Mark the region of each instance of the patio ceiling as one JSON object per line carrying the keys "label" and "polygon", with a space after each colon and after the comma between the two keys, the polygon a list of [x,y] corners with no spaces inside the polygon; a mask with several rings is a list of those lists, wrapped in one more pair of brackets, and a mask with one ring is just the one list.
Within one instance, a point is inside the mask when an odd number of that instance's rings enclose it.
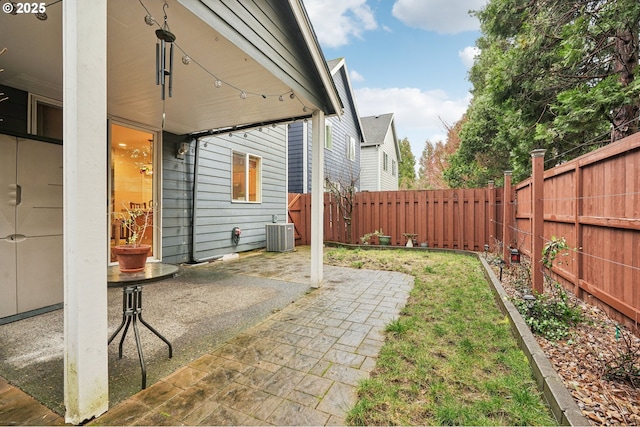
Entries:
{"label": "patio ceiling", "polygon": [[[162,25],[164,14],[162,0],[108,0],[108,53],[107,111],[110,116],[161,128],[164,108],[165,114],[164,129],[179,134],[259,123],[283,121],[290,118],[310,116],[313,110],[321,107],[328,115],[339,111],[339,101],[331,80],[327,89],[324,58],[308,44],[304,31],[299,30],[300,17],[295,16],[296,1],[179,0],[167,0],[167,22],[176,39],[174,58],[173,97],[161,100],[161,88],[155,82],[155,53],[157,25],[149,26],[145,23],[146,10]],[[7,47],[6,53],[0,57],[0,83],[9,86],[57,99],[62,100],[62,2],[47,7],[48,20],[41,21],[31,14],[0,14],[0,26],[4,35],[12,36],[0,38],[0,49]],[[182,59],[185,54],[191,58],[190,65],[184,65]],[[218,78],[223,84],[219,89],[214,84]],[[243,91],[247,98],[240,98]]]}

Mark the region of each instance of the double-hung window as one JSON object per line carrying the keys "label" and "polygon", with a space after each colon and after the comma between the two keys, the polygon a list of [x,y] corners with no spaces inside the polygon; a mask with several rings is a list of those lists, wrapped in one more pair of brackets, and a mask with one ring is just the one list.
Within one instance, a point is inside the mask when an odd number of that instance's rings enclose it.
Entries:
{"label": "double-hung window", "polygon": [[384,171],[388,171],[389,156],[388,155],[386,152],[383,152],[383,169]]}
{"label": "double-hung window", "polygon": [[232,180],[232,199],[236,202],[261,202],[261,158],[254,155],[233,151]]}
{"label": "double-hung window", "polygon": [[325,149],[331,150],[332,148],[332,128],[331,124],[327,122],[325,126]]}
{"label": "double-hung window", "polygon": [[355,161],[356,154],[356,150],[355,139],[351,136],[347,136],[346,138],[347,152],[347,158],[352,161]]}

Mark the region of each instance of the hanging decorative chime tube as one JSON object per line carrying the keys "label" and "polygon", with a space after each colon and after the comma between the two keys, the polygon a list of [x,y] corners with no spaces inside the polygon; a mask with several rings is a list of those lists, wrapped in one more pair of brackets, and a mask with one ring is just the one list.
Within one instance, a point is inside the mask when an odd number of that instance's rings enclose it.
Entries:
{"label": "hanging decorative chime tube", "polygon": [[[166,86],[166,77],[169,77],[168,89],[169,97],[172,97],[173,67],[174,47],[173,43],[176,39],[175,35],[170,31],[167,22],[167,16],[165,11],[163,27],[155,31],[158,40],[156,44],[156,85],[161,85],[162,100],[165,100]],[[169,58],[169,67],[167,70],[167,43],[170,45],[168,54]],[[163,10],[169,6],[165,3]]]}
{"label": "hanging decorative chime tube", "polygon": [[[173,66],[173,55],[175,36],[165,28],[156,30],[158,41],[156,45],[156,67],[157,69],[156,84],[162,86],[162,100],[165,100],[166,84],[166,77],[169,77],[168,91],[170,97],[172,96]],[[169,58],[169,67],[167,70],[167,43],[170,45],[168,54]]]}

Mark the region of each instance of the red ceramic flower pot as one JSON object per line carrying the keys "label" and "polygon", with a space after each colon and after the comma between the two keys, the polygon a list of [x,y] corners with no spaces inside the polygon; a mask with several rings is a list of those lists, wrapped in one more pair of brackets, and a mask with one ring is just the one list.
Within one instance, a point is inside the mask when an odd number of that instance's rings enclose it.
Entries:
{"label": "red ceramic flower pot", "polygon": [[119,265],[120,271],[130,273],[143,271],[145,267],[148,255],[151,249],[151,245],[138,245],[134,246],[130,245],[123,245],[119,246],[112,247],[113,254],[117,257]]}

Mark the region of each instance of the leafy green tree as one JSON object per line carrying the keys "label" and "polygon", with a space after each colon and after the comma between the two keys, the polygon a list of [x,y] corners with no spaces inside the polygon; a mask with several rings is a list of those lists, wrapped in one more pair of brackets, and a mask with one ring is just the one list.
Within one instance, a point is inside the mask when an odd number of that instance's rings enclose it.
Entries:
{"label": "leafy green tree", "polygon": [[546,148],[548,161],[556,164],[578,156],[595,148],[637,132],[640,103],[640,79],[636,78],[638,73],[640,4],[637,0],[581,0],[569,2],[565,0],[490,0],[484,9],[475,13],[481,21],[482,35],[476,42],[481,51],[469,74],[474,97],[468,112],[468,120],[461,132],[461,147],[451,159],[451,165],[446,174],[449,183],[465,183],[469,186],[502,176],[503,170],[514,170],[514,179],[521,179],[530,173],[530,151],[535,148]]}
{"label": "leafy green tree", "polygon": [[399,164],[399,189],[410,189],[414,188],[416,176],[415,173],[415,166],[416,162],[414,154],[412,153],[409,140],[406,137],[399,142],[399,146],[401,158]]}

